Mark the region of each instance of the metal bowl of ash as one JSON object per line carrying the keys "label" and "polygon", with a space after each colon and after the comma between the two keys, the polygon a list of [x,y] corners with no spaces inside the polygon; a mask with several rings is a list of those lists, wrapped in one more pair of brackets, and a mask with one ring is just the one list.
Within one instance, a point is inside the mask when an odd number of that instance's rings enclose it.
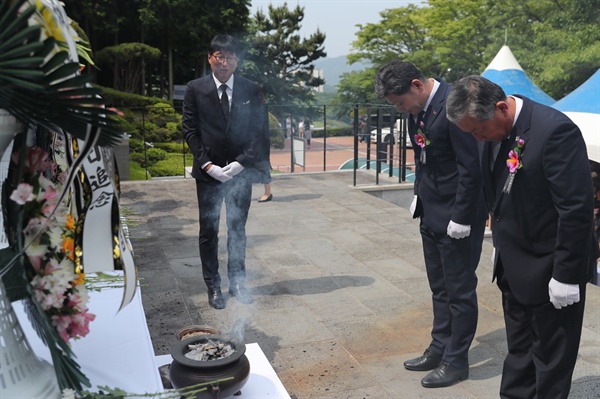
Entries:
{"label": "metal bowl of ash", "polygon": [[[205,334],[191,337],[177,342],[172,348],[171,353],[173,360],[169,369],[170,379],[172,386],[177,389],[203,383],[212,383],[207,386],[207,390],[197,394],[196,399],[205,399],[224,398],[239,392],[248,379],[250,371],[250,365],[245,353],[245,345],[226,335]],[[233,377],[233,379],[219,382],[215,381]]]}

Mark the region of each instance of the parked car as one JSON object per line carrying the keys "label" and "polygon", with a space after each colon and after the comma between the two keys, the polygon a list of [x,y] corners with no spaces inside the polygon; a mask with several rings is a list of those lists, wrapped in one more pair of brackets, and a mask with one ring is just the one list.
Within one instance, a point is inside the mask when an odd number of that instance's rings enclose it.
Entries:
{"label": "parked car", "polygon": [[[392,136],[390,128],[382,128],[381,133],[381,143],[388,145],[391,142],[393,144],[400,142],[400,137],[402,133],[400,130],[395,128]],[[372,144],[377,142],[377,128],[373,128],[370,135]],[[407,148],[412,148],[412,143],[407,132],[405,141]]]}

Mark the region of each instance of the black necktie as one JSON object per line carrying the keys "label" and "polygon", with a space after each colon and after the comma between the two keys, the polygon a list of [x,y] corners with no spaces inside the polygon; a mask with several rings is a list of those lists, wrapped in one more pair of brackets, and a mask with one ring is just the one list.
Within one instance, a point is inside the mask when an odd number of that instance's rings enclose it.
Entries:
{"label": "black necktie", "polygon": [[[424,119],[425,111],[421,111],[417,116],[415,124],[416,126],[416,131],[417,133],[421,132],[419,130],[421,127],[421,123],[424,123]],[[424,130],[423,128],[422,130]]]}
{"label": "black necktie", "polygon": [[227,87],[227,84],[223,84],[219,87],[222,91],[222,93],[220,101],[222,109],[226,120],[228,120],[229,112],[229,101],[228,96],[226,91]]}

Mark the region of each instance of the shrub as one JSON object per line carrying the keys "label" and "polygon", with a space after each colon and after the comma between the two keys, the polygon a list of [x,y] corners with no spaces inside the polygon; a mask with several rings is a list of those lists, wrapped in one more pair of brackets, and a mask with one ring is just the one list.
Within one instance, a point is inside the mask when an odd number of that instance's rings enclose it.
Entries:
{"label": "shrub", "polygon": [[[154,177],[173,176],[184,176],[184,170],[183,155],[174,153],[169,153],[164,160],[162,160],[149,167],[150,171]],[[193,158],[188,156],[186,159],[186,166],[192,166],[193,162]]]}
{"label": "shrub", "polygon": [[101,96],[107,105],[108,106],[115,107],[123,111],[128,108],[142,108],[159,103],[164,103],[164,100],[156,97],[148,97],[136,94],[128,93],[97,85],[93,85],[101,90]]}
{"label": "shrub", "polygon": [[172,142],[158,142],[154,143],[155,148],[161,149],[169,153],[178,153],[176,154],[186,153],[186,154],[190,153],[187,143],[170,141]]}
{"label": "shrub", "polygon": [[[146,180],[146,171],[139,163],[130,160],[129,168],[130,176],[130,180]],[[148,174],[148,179],[152,178],[150,173],[148,173]]]}
{"label": "shrub", "polygon": [[163,150],[156,148],[147,148],[145,155],[143,151],[141,152],[136,152],[131,154],[130,159],[138,163],[143,167],[148,167],[166,158],[168,154]]}
{"label": "shrub", "polygon": [[[327,137],[351,136],[354,134],[353,129],[351,126],[346,126],[344,127],[340,127],[328,128],[327,131]],[[323,137],[323,131],[324,130],[321,129],[317,130],[312,130],[311,133],[312,137]]]}
{"label": "shrub", "polygon": [[132,137],[129,141],[129,152],[132,153],[139,152],[143,152],[144,144],[142,140],[141,139],[137,139]]}

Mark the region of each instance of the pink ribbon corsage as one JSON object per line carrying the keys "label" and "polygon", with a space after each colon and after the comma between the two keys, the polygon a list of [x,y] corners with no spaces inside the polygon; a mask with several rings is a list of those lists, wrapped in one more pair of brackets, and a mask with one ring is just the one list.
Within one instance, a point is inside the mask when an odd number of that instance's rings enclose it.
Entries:
{"label": "pink ribbon corsage", "polygon": [[509,152],[506,164],[510,173],[504,185],[502,192],[509,194],[511,190],[514,180],[516,174],[518,170],[523,167],[522,160],[522,151],[524,144],[524,140],[518,136],[515,138],[516,146]]}
{"label": "pink ribbon corsage", "polygon": [[421,149],[420,160],[422,164],[426,164],[426,147],[431,143],[427,137],[427,133],[425,130],[425,125],[423,121],[420,121],[418,128],[418,133],[414,137],[416,143]]}

